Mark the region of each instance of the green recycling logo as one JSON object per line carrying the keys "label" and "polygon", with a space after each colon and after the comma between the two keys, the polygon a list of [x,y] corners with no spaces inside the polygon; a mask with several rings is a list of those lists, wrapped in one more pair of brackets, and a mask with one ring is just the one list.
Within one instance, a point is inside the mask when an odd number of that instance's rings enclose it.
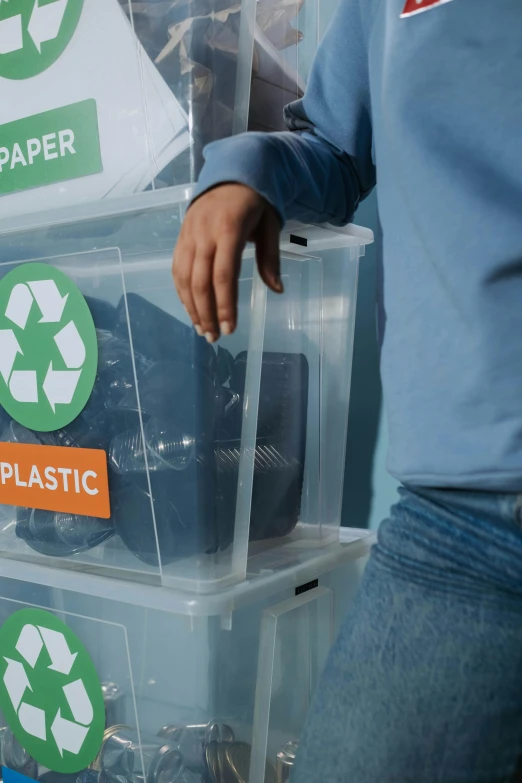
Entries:
{"label": "green recycling logo", "polygon": [[105,725],[105,710],[101,685],[92,660],[79,639],[67,626],[51,613],[37,609],[24,609],[13,614],[0,628],[0,648],[2,652],[0,675],[0,706],[5,715],[9,727],[23,748],[39,763],[56,772],[73,773],[87,768],[100,751]]}
{"label": "green recycling logo", "polygon": [[61,55],[71,41],[80,19],[84,0],[0,0],[0,77],[17,80],[31,78],[41,73],[51,66]]}
{"label": "green recycling logo", "polygon": [[21,265],[0,279],[0,403],[14,420],[33,431],[50,432],[66,426],[80,414],[91,395],[97,372],[98,352],[96,332],[89,308],[81,292],[63,272],[49,265],[41,263],[30,263]]}

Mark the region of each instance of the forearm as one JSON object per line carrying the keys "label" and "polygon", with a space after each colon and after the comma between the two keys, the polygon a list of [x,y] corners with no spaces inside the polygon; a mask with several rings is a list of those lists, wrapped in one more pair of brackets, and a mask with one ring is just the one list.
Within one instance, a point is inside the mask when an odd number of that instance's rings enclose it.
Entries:
{"label": "forearm", "polygon": [[288,132],[275,134],[248,133],[209,145],[205,153],[206,160],[196,191],[196,197],[213,187],[226,181],[247,185],[264,197],[278,212],[282,221],[297,219],[304,222],[344,224],[351,220],[361,197],[360,184],[349,156],[309,132]]}

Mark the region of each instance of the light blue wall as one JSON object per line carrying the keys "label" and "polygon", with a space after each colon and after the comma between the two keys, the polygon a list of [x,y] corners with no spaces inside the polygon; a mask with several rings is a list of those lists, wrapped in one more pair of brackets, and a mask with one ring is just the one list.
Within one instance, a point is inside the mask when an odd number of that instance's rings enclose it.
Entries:
{"label": "light blue wall", "polygon": [[382,409],[379,421],[379,430],[374,452],[374,459],[371,480],[372,490],[372,502],[368,522],[368,527],[373,530],[377,529],[381,521],[387,516],[391,506],[397,499],[397,492],[398,482],[386,471],[386,461],[388,442],[386,420]]}
{"label": "light blue wall", "polygon": [[[382,409],[382,397],[379,375],[375,312],[376,252],[375,245],[367,247],[365,257],[361,259],[352,380],[343,507],[343,524],[347,526],[377,528],[380,522],[387,514],[396,497],[397,483],[386,471],[387,429]],[[369,227],[377,234],[377,212],[375,192],[360,206],[354,222]]]}

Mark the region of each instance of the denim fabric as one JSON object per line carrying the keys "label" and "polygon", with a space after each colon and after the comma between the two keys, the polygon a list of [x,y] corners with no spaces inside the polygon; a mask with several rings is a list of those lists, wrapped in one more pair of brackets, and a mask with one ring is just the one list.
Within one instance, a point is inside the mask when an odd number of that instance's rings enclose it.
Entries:
{"label": "denim fabric", "polygon": [[401,499],[382,526],[352,612],[345,621],[330,656],[311,711],[292,778],[292,783],[514,783],[522,780],[522,667],[522,538],[520,498],[514,495],[434,490],[401,490]]}

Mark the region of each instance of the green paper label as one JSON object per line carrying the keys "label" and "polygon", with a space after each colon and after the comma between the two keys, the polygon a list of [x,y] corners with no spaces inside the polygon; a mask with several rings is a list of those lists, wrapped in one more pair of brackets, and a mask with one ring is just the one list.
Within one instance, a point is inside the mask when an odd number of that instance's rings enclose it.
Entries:
{"label": "green paper label", "polygon": [[102,744],[105,724],[105,713],[102,689],[95,667],[86,649],[76,635],[55,615],[39,609],[24,609],[13,614],[0,628],[0,705],[9,727],[20,744],[38,763],[55,772],[74,773],[88,767],[98,754]]}
{"label": "green paper label", "polygon": [[5,2],[0,1],[0,77],[19,80],[34,77],[47,69],[61,56],[73,37],[82,13],[83,0],[9,0]]}
{"label": "green paper label", "polygon": [[91,396],[97,372],[98,352],[96,331],[88,305],[78,288],[64,273],[48,264],[29,263],[21,265],[0,279],[0,403],[14,420],[30,429],[42,432],[50,432],[66,426],[80,414]]}
{"label": "green paper label", "polygon": [[0,195],[96,174],[103,171],[96,104],[95,100],[88,100],[11,122],[0,126]]}

